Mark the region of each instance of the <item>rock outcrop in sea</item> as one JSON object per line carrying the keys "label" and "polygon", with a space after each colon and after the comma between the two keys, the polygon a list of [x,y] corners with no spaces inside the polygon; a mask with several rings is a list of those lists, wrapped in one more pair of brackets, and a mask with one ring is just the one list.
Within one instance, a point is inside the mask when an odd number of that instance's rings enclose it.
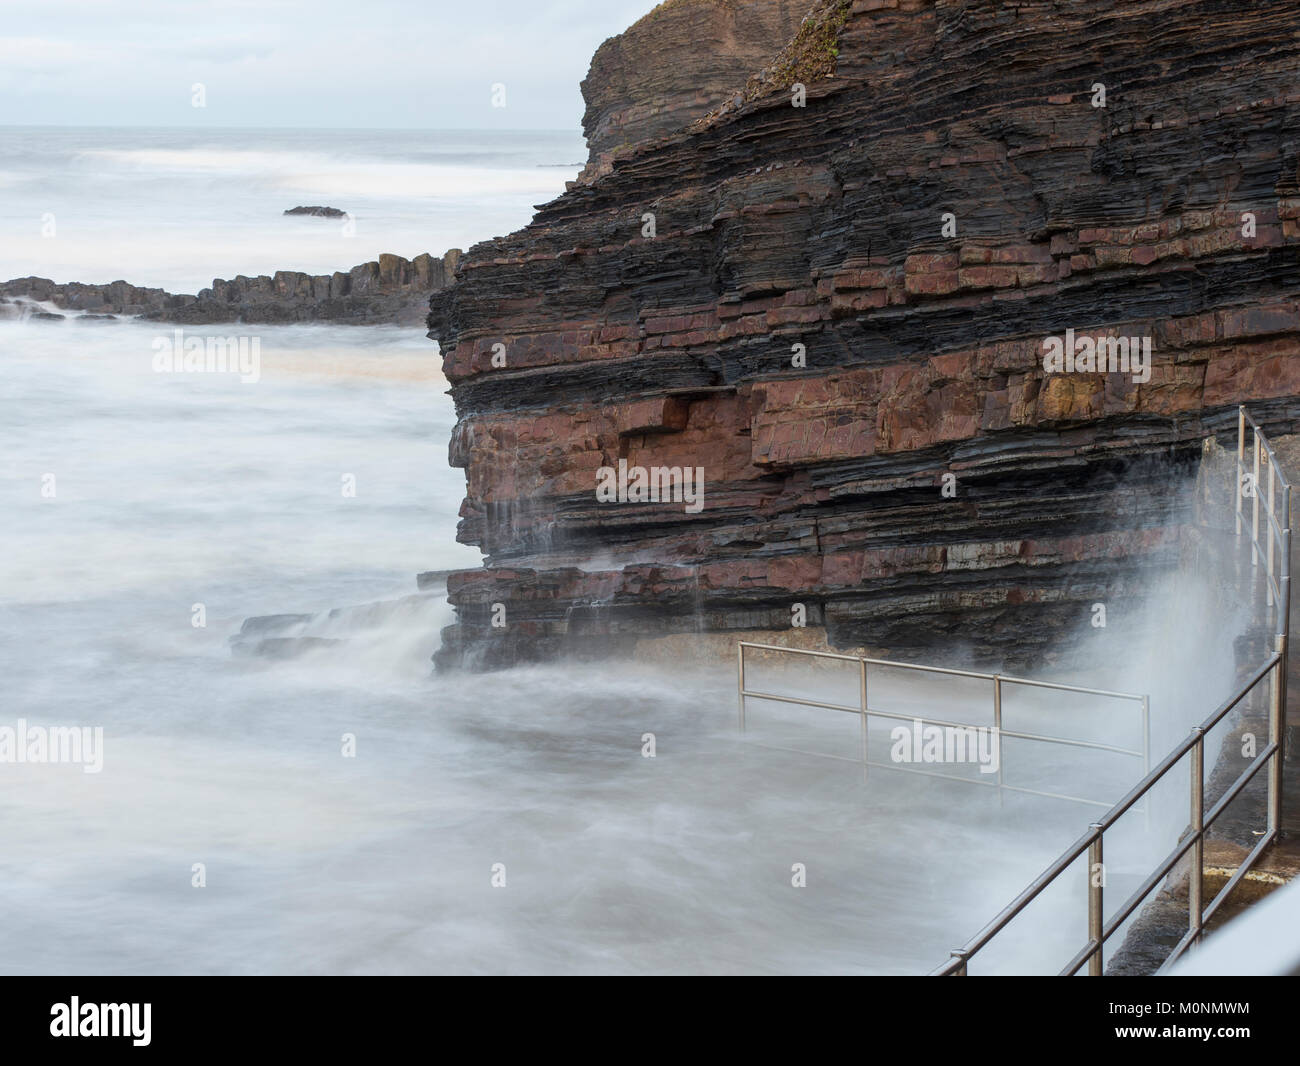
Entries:
{"label": "rock outcrop in sea", "polygon": [[98,316],[137,316],[150,320],[193,325],[237,321],[256,324],[326,321],[347,324],[417,324],[425,318],[429,294],[446,285],[454,274],[462,252],[454,248],[438,259],[424,252],[410,260],[390,254],[333,275],[312,275],[295,271],[278,271],[273,275],[214,280],[212,286],[194,295],[171,294],[159,288],[142,288],[120,280],[108,284],[58,283],[34,276],[0,283],[0,304],[21,299],[44,302],[64,310]]}
{"label": "rock outcrop in sea", "polygon": [[306,216],[332,218],[342,218],[346,216],[346,212],[340,209],[327,206],[314,205],[310,206],[299,206],[286,210],[282,213],[287,216]]}
{"label": "rock outcrop in sea", "polygon": [[[824,0],[786,37],[788,4],[675,0],[601,48],[584,85],[592,160],[586,175],[518,232],[471,248],[450,285],[434,293],[429,318],[459,414],[450,459],[468,475],[459,539],[484,550],[486,566],[448,577],[456,617],[437,659],[443,668],[639,650],[658,640],[683,653],[756,633],[908,656],[959,646],[1004,663],[1037,662],[1104,597],[1115,619],[1137,587],[1132,575],[1175,565],[1182,531],[1173,498],[1207,434],[1231,427],[1242,402],[1278,437],[1300,426],[1300,55],[1295,3],[1080,0],[1007,5],[986,0]],[[694,512],[679,501],[602,503],[596,485],[622,462],[631,469],[703,469],[703,507]],[[1101,373],[1045,364],[1053,339],[1118,352],[1121,337],[1152,356],[1144,369]],[[745,74],[728,91],[699,65],[705,51],[727,52],[726,26],[745,36]]]}

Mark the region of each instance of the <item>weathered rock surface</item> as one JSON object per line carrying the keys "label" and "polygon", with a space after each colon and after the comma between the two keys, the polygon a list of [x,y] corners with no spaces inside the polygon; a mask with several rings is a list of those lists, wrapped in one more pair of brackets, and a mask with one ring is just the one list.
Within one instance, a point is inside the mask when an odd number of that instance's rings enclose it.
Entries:
{"label": "weathered rock surface", "polygon": [[590,153],[586,178],[608,169],[613,159],[629,154],[638,144],[679,130],[722,104],[751,74],[765,66],[794,34],[811,0],[667,0],[623,33],[604,42],[594,55],[588,75],[581,86],[586,106],[583,125]]}
{"label": "weathered rock surface", "polygon": [[[1100,598],[1122,603],[1136,567],[1174,565],[1183,528],[1170,505],[1177,469],[1246,402],[1271,431],[1300,426],[1300,52],[1294,3],[1084,0],[1007,5],[967,0],[858,0],[824,5],[785,76],[821,69],[800,109],[776,77],[685,130],[648,143],[540,209],[528,228],[471,249],[453,285],[434,294],[430,318],[460,415],[450,459],[468,473],[459,538],[486,551],[488,567],[448,578],[459,622],[445,634],[441,665],[506,663],[560,653],[599,654],[672,633],[787,629],[796,602],[831,643],[910,655],[958,643],[1011,664],[1037,660]],[[671,503],[598,503],[596,472],[621,460],[645,467],[704,467],[705,505],[698,514]],[[1150,380],[1125,373],[1047,373],[1043,342],[1065,333],[1152,338]],[[508,626],[491,627],[492,603],[505,604]],[[943,474],[956,475],[956,496],[942,495]],[[1106,107],[1092,107],[1097,82],[1106,84]]]}
{"label": "weathered rock surface", "polygon": [[448,284],[462,255],[458,248],[437,259],[426,253],[409,260],[389,253],[344,272],[316,276],[294,271],[277,271],[275,275],[214,280],[212,287],[193,295],[175,295],[156,288],[140,288],[119,280],[102,286],[77,283],[57,284],[49,279],[30,277],[0,283],[0,303],[20,298],[51,303],[66,310],[98,314],[137,316],[151,320],[189,324],[241,321],[247,323],[278,323],[328,321],[350,324],[416,324],[426,315],[429,294]]}

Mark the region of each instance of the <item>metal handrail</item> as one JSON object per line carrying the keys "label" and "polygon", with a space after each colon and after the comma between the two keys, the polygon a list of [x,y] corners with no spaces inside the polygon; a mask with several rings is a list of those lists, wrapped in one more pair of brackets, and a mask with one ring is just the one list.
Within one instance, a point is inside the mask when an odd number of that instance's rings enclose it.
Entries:
{"label": "metal handrail", "polygon": [[[1290,603],[1292,529],[1291,486],[1270,443],[1244,405],[1239,408],[1234,510],[1236,534],[1240,539],[1246,524],[1243,512],[1246,428],[1253,430],[1252,516],[1251,521],[1252,567],[1264,557],[1268,606],[1276,606],[1275,650],[1260,668],[1099,820],[977,934],[952,953],[949,962],[933,971],[933,975],[967,976],[969,961],[1084,853],[1089,852],[1089,872],[1102,862],[1104,833],[1190,753],[1191,761],[1190,832],[1117,910],[1108,923],[1103,921],[1103,886],[1095,876],[1088,879],[1088,941],[1060,973],[1071,977],[1087,962],[1091,975],[1102,976],[1104,944],[1190,851],[1193,857],[1189,880],[1189,928],[1162,966],[1162,971],[1202,938],[1206,923],[1280,832]],[[1204,737],[1268,677],[1270,684],[1269,741],[1208,812],[1204,810]],[[1203,908],[1203,853],[1207,831],[1266,763],[1269,770],[1266,831],[1207,909]],[[1259,543],[1260,461],[1268,457],[1268,500],[1264,507],[1273,531],[1266,551]],[[1279,485],[1284,523],[1279,529],[1275,518]],[[1274,539],[1278,539],[1280,560],[1274,557]]]}
{"label": "metal handrail", "polygon": [[[1089,798],[1007,784],[1003,775],[1002,740],[1007,737],[1104,751],[1141,758],[1144,772],[1149,766],[1150,745],[1149,700],[1147,696],[997,674],[742,641],[738,643],[738,712],[740,733],[746,732],[746,698],[752,698],[834,710],[859,715],[861,719],[861,753],[858,761],[865,767],[875,767],[931,776],[1031,795],[1062,799],[1105,808],[1107,803]],[[923,722],[929,725],[965,730],[980,728],[971,724],[880,710],[869,706],[867,666],[901,669],[932,674],[973,678],[993,682],[993,726],[997,738],[998,764],[996,780],[988,781],[922,770],[894,763],[883,763],[869,759],[868,722],[871,717]],[[1003,728],[1002,702],[1003,688],[1005,684],[1029,686],[1137,702],[1141,705],[1143,748],[1138,750],[1072,738],[1048,736]],[[747,649],[859,663],[859,705],[855,706],[748,689],[745,682]],[[758,746],[800,754],[845,758],[772,744]]]}

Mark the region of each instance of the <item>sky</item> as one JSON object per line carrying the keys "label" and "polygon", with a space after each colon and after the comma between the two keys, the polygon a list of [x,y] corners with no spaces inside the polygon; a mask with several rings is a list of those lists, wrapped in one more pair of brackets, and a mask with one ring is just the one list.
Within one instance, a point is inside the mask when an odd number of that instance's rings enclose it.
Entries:
{"label": "sky", "polygon": [[579,86],[595,49],[655,6],[654,0],[217,0],[0,0],[0,125],[577,129],[583,109]]}

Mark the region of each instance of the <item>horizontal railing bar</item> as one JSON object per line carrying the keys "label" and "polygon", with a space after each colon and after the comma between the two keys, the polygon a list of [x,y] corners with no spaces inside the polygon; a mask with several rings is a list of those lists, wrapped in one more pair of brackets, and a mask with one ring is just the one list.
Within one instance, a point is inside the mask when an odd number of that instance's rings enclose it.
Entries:
{"label": "horizontal railing bar", "polygon": [[[1142,757],[1144,753],[1139,750],[1129,749],[1117,746],[1069,738],[1062,738],[1011,731],[1004,729],[999,732],[1004,737],[1031,740],[1107,751],[1137,757]],[[871,714],[877,714],[872,710]]]}
{"label": "horizontal railing bar", "polygon": [[1240,864],[1237,870],[1228,880],[1205,911],[1203,915],[1202,924],[1208,923],[1221,904],[1225,902],[1238,883],[1250,872],[1258,858],[1267,845],[1273,841],[1277,834],[1276,829],[1269,829],[1247,856]]}
{"label": "horizontal railing bar", "polygon": [[740,642],[740,646],[800,655],[805,655],[878,665],[931,673],[964,676],[984,680],[993,680],[997,675],[951,668],[946,668],[855,656],[747,642]]}
{"label": "horizontal railing bar", "polygon": [[871,658],[749,642],[737,642],[740,647],[773,651],[853,662],[860,662],[871,665],[930,673],[951,675],[991,681],[998,679],[1005,683],[1035,686],[1136,701],[1141,701],[1144,697],[1140,695],[1081,687],[998,674],[909,663],[891,660]]}
{"label": "horizontal railing bar", "polygon": [[[1000,736],[1100,750],[1137,757],[1144,756],[1142,751],[1071,738],[1046,736],[1001,729]],[[861,715],[862,708],[796,697],[745,690],[738,693],[744,697],[791,703],[802,706],[811,706]],[[877,717],[900,721],[921,722],[926,724],[963,730],[987,729],[993,727],[924,717],[919,715],[884,711],[868,708],[866,714],[870,717]]]}
{"label": "horizontal railing bar", "polygon": [[1003,675],[1001,679],[1005,683],[1074,692],[1084,694],[1095,695],[1140,702],[1146,697],[1127,693],[1068,685],[1058,683],[1010,677]]}
{"label": "horizontal railing bar", "polygon": [[753,648],[785,652],[793,654],[797,654],[855,662],[859,661],[859,657],[842,654],[803,649],[791,648],[743,641],[737,643],[740,648]]}
{"label": "horizontal railing bar", "polygon": [[803,706],[809,706],[842,711],[858,715],[862,713],[861,707],[842,705],[821,701],[809,700],[798,697],[772,694],[747,690],[741,690],[740,696],[792,703]]}

